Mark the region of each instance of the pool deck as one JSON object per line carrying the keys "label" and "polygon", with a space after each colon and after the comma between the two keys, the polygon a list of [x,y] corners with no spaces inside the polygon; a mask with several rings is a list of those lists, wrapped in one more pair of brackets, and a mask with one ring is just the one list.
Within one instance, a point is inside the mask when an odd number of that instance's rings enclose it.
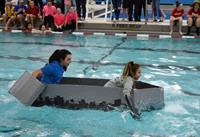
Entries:
{"label": "pool deck", "polygon": [[[104,18],[96,18],[94,19],[89,19],[85,21],[79,21],[79,30],[75,31],[78,32],[93,32],[110,33],[114,33],[133,34],[150,34],[165,35],[169,35],[170,28],[169,25],[169,20],[164,20],[164,22],[156,22],[156,23],[150,20],[147,22],[145,22],[145,20],[140,21],[142,22],[137,22],[131,21],[133,22],[125,21],[111,21],[111,19],[107,19],[106,23]],[[187,22],[188,21],[184,20],[182,30],[183,34],[186,33],[187,29]],[[178,30],[178,26],[175,26],[174,29],[174,33],[171,35],[175,36],[179,36]],[[0,32],[3,31],[4,27],[4,25],[0,25]],[[190,37],[191,36],[193,36],[197,37],[195,33],[191,33]],[[195,27],[192,27],[192,32],[195,32]],[[16,33],[16,29],[13,29],[11,28],[13,32],[15,31]]]}
{"label": "pool deck", "polygon": [[[96,30],[106,32],[116,32],[131,33],[135,32],[136,33],[154,33],[165,34],[169,34],[170,29],[169,24],[169,20],[164,20],[164,22],[156,22],[156,23],[151,20],[150,20],[147,22],[145,22],[145,20],[140,21],[142,22],[137,22],[131,21],[133,22],[127,21],[111,21],[111,19],[107,19],[106,23],[104,18],[96,18],[94,19],[89,19],[83,22],[84,21],[80,21],[79,24],[79,26],[80,30],[87,31]],[[185,32],[187,31],[187,22],[185,19],[183,22],[183,26],[182,31]],[[174,34],[178,33],[178,26],[175,26],[174,29]]]}

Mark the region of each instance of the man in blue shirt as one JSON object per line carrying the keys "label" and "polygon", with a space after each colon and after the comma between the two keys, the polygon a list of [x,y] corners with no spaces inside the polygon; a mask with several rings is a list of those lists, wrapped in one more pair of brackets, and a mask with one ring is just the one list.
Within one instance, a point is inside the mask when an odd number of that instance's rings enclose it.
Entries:
{"label": "man in blue shirt", "polygon": [[40,69],[37,69],[33,71],[32,75],[35,77],[42,75],[41,82],[44,84],[59,84],[63,76],[64,70],[65,72],[68,66],[71,62],[71,57],[72,59],[71,53],[67,50],[63,49],[61,50],[57,50],[50,56],[49,60],[49,64]]}

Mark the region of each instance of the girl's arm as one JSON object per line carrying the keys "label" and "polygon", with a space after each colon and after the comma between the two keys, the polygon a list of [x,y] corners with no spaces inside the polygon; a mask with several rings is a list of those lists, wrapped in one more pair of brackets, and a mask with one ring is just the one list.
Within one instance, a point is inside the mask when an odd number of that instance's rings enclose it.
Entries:
{"label": "girl's arm", "polygon": [[41,70],[42,69],[37,69],[32,72],[32,77],[33,75],[36,79],[37,77],[38,76],[40,75],[43,74]]}
{"label": "girl's arm", "polygon": [[123,90],[123,94],[126,95],[130,95],[131,92],[133,88],[134,80],[132,77],[128,76],[125,80],[125,82]]}

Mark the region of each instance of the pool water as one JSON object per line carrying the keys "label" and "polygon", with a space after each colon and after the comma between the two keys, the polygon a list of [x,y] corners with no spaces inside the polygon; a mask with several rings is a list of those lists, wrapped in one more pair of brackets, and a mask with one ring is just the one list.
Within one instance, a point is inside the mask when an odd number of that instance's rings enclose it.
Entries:
{"label": "pool water", "polygon": [[[200,45],[199,47],[200,39],[170,39],[172,38],[161,39],[134,37],[93,36],[95,35],[84,36],[76,35],[43,35],[35,34],[35,35],[19,33],[0,33],[0,113],[0,137],[20,136],[25,137],[45,136],[76,137],[136,137],[157,137],[170,136],[185,137],[192,136],[196,137],[200,136]],[[121,74],[124,66],[128,61],[132,60],[142,65],[142,75],[140,80],[146,82],[163,87],[165,92],[165,108],[149,112],[143,112],[141,120],[134,120],[129,113],[129,110],[122,110],[118,108],[112,111],[105,112],[100,110],[70,110],[44,106],[42,107],[32,107],[21,104],[18,100],[8,93],[10,87],[25,70],[31,73],[34,69],[43,67],[54,50],[66,48],[72,52],[72,62],[64,76],[71,77],[104,78],[110,79]]]}

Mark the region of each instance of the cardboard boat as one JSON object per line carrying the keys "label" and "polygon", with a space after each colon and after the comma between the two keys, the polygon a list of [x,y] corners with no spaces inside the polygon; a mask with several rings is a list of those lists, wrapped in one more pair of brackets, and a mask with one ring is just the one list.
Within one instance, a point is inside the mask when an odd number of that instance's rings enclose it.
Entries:
{"label": "cardboard boat", "polygon": [[[127,103],[122,92],[123,88],[118,88],[104,87],[104,84],[109,80],[107,79],[80,78],[65,77],[62,79],[61,84],[52,84],[46,85],[42,84],[39,80],[33,77],[30,73],[26,71],[23,74],[10,89],[9,92],[25,105],[42,106],[44,105],[53,106],[71,109],[81,109],[85,108],[94,109],[110,110],[116,107],[123,106],[127,106]],[[161,109],[164,105],[164,89],[161,87],[153,85],[140,81],[136,81],[136,89],[132,92],[131,99],[135,106],[134,107],[142,111],[156,109]]]}

